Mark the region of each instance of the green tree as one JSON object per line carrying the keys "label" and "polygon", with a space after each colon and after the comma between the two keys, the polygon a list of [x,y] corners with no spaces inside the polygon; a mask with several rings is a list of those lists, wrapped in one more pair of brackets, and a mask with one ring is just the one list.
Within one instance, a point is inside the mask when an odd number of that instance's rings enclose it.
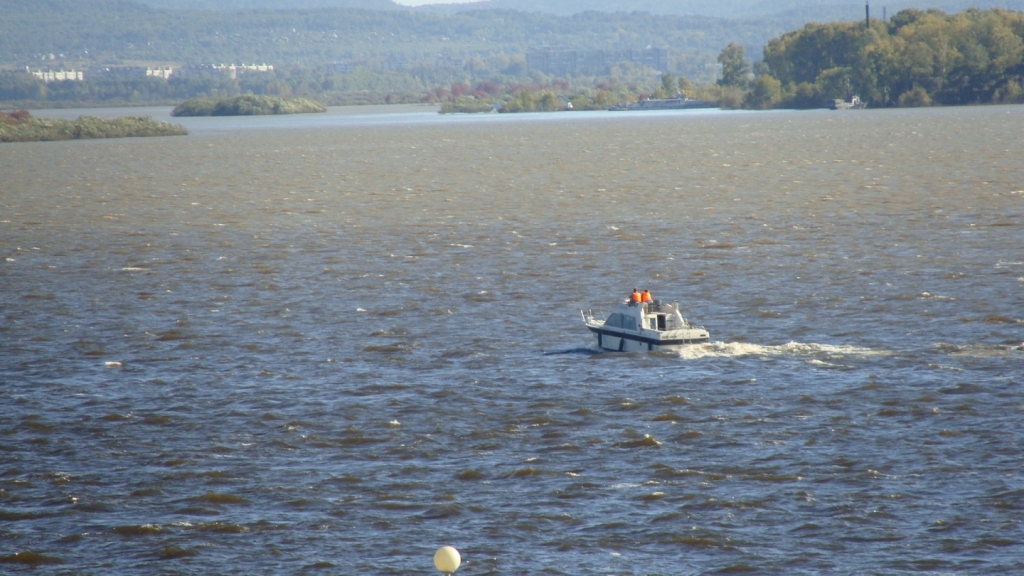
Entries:
{"label": "green tree", "polygon": [[744,107],[758,109],[767,109],[775,107],[782,99],[782,87],[781,82],[770,75],[764,74],[754,79],[744,99]]}
{"label": "green tree", "polygon": [[821,108],[825,100],[813,83],[803,82],[795,85],[790,85],[784,98],[784,104],[797,109],[802,109]]}
{"label": "green tree", "polygon": [[660,98],[670,98],[675,96],[678,90],[675,77],[670,72],[664,72],[661,77],[661,86],[656,92],[656,96]]}
{"label": "green tree", "polygon": [[1007,81],[1005,84],[996,89],[993,95],[993,102],[1004,103],[1020,103],[1024,102],[1024,83],[1017,81]]}
{"label": "green tree", "polygon": [[722,86],[745,86],[748,82],[748,73],[749,69],[744,54],[744,48],[734,43],[731,43],[721,51],[718,57],[718,61],[722,67],[722,75],[717,83]]}
{"label": "green tree", "polygon": [[1016,101],[1017,87],[1024,83],[1024,12],[970,9],[950,16],[938,10],[904,10],[895,15],[887,25],[866,29],[861,23],[841,22],[808,25],[770,41],[764,51],[764,59],[772,76],[782,81],[783,105],[808,106],[814,100],[826,101],[853,91],[871,106],[911,106]]}
{"label": "green tree", "polygon": [[851,72],[849,68],[836,67],[821,72],[818,76],[815,82],[816,90],[825,100],[830,100],[838,98],[846,98],[853,90],[850,81],[850,74]]}
{"label": "green tree", "polygon": [[552,92],[543,92],[537,100],[536,110],[541,111],[553,111],[565,108],[564,101]]}
{"label": "green tree", "polygon": [[931,98],[926,90],[922,87],[918,86],[900,95],[898,99],[898,105],[901,107],[921,107],[930,106],[932,102]]}

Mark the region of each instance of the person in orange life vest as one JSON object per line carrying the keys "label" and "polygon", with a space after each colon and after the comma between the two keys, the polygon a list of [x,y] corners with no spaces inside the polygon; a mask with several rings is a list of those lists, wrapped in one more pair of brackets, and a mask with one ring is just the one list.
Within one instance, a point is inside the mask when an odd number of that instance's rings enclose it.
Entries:
{"label": "person in orange life vest", "polygon": [[631,303],[639,303],[641,300],[641,294],[634,288],[630,298]]}
{"label": "person in orange life vest", "polygon": [[646,289],[642,292],[641,298],[641,302],[646,303],[652,302],[653,298],[649,291]]}

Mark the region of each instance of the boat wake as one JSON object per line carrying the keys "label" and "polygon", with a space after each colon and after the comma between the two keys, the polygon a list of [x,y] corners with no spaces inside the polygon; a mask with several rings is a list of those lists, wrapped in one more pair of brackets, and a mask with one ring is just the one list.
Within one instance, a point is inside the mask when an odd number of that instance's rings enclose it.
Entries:
{"label": "boat wake", "polygon": [[605,351],[589,348],[579,347],[570,349],[544,352],[544,356],[559,355],[583,355],[587,356],[601,354]]}
{"label": "boat wake", "polygon": [[808,361],[826,362],[855,357],[884,356],[892,354],[888,351],[854,346],[791,342],[780,345],[765,345],[733,342],[729,343],[720,341],[685,347],[678,352],[679,356],[686,359],[696,359],[708,357],[787,356],[806,357]]}

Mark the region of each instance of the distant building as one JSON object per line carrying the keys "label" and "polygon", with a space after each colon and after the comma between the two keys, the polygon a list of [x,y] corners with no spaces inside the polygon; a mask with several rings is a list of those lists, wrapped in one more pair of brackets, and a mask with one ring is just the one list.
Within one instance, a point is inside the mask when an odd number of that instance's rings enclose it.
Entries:
{"label": "distant building", "polygon": [[146,74],[147,76],[156,77],[167,79],[173,74],[174,70],[172,67],[157,67],[155,68],[147,68]]}
{"label": "distant building", "polygon": [[167,79],[174,73],[175,69],[171,67],[125,66],[116,66],[114,67],[106,67],[96,71],[96,75],[111,77],[126,78],[135,78],[154,77]]}
{"label": "distant building", "polygon": [[555,75],[571,75],[577,72],[580,59],[579,54],[576,50],[554,49],[544,49],[527,52],[526,61],[528,69]]}
{"label": "distant building", "polygon": [[274,71],[273,65],[269,65],[264,63],[259,65],[255,64],[227,64],[213,65],[212,69],[228,73],[231,78],[237,78],[238,73],[253,72],[258,72],[265,73]]}
{"label": "distant building", "polygon": [[597,74],[607,74],[613,65],[619,62],[636,62],[659,71],[668,70],[668,49],[649,47],[642,49],[599,50],[584,51],[548,48],[526,52],[526,62],[529,69],[555,75],[570,75],[578,73]]}
{"label": "distant building", "polygon": [[51,70],[43,71],[41,70],[33,71],[28,67],[26,67],[26,72],[46,82],[65,81],[84,81],[84,76],[82,71],[70,70],[61,70],[55,71]]}

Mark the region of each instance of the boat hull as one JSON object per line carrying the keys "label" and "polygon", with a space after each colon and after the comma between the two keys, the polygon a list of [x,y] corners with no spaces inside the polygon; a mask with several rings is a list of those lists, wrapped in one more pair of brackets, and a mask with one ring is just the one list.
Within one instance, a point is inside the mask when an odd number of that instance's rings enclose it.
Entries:
{"label": "boat hull", "polygon": [[696,331],[682,331],[694,333],[686,333],[664,337],[652,337],[641,334],[614,330],[593,326],[588,326],[589,330],[596,335],[598,347],[604,350],[625,352],[654,351],[676,351],[688,346],[709,342],[709,337]]}

